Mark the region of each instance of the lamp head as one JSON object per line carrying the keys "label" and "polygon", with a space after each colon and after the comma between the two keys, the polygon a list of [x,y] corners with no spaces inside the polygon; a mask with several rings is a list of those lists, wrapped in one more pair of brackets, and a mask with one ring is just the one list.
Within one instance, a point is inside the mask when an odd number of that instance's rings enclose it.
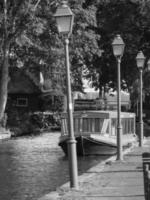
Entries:
{"label": "lamp head", "polygon": [[58,31],[60,33],[70,35],[72,31],[73,22],[74,18],[74,15],[69,7],[70,6],[68,6],[66,1],[62,1],[62,4],[58,7],[54,16],[56,19]]}
{"label": "lamp head", "polygon": [[136,57],[137,66],[139,69],[143,69],[145,60],[145,57],[142,51],[139,51]]}
{"label": "lamp head", "polygon": [[124,52],[124,49],[125,45],[120,35],[116,35],[116,36],[113,41],[112,43],[113,53],[115,57],[122,57]]}

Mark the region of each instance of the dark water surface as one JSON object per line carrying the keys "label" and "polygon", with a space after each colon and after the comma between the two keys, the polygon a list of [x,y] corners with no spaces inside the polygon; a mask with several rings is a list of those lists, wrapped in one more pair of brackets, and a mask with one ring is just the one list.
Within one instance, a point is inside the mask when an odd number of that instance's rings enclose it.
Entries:
{"label": "dark water surface", "polygon": [[[59,186],[68,181],[69,181],[68,166],[68,159],[64,155],[64,154],[57,144],[58,142],[59,133],[47,133],[42,135],[33,137],[24,137],[17,139],[13,139],[2,141],[0,141],[0,200],[36,200],[42,196],[54,190]],[[78,164],[79,174],[83,173],[88,169],[106,158],[98,157],[82,157],[78,158]]]}

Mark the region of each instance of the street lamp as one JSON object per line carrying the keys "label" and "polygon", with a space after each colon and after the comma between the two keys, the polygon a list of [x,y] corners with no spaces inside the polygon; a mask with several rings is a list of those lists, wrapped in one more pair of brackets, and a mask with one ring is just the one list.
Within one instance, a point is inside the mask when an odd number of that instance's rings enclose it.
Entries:
{"label": "street lamp", "polygon": [[124,43],[121,37],[119,36],[121,35],[117,35],[112,43],[113,53],[117,60],[117,73],[118,77],[117,86],[117,160],[123,160],[122,149],[122,133],[121,116],[120,118],[121,112],[121,97],[120,92],[121,94],[120,81],[120,69],[121,59],[123,55],[124,51],[125,44]]}
{"label": "street lamp", "polygon": [[59,33],[62,33],[65,37],[65,49],[66,61],[67,81],[67,102],[68,122],[69,137],[68,142],[68,154],[69,162],[70,182],[70,187],[73,188],[78,188],[78,176],[77,161],[76,142],[74,135],[73,116],[73,109],[71,91],[70,73],[69,56],[69,49],[68,47],[69,43],[69,39],[68,39],[72,31],[73,22],[74,16],[71,10],[68,6],[66,1],[62,1],[62,5],[58,7],[54,16],[56,19],[58,29]]}
{"label": "street lamp", "polygon": [[141,146],[142,148],[143,144],[143,108],[142,93],[143,84],[142,75],[144,65],[145,59],[144,55],[142,51],[139,51],[136,57],[137,66],[139,70],[140,74],[140,119],[139,123],[140,127],[139,144],[139,146]]}

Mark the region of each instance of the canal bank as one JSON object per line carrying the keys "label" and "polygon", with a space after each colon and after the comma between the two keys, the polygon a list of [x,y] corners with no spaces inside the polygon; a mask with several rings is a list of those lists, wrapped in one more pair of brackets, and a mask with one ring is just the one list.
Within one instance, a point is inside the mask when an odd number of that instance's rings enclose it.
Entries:
{"label": "canal bank", "polygon": [[99,199],[104,200],[144,200],[144,188],[143,179],[142,156],[142,152],[150,152],[150,138],[147,138],[144,142],[143,148],[136,146],[124,153],[124,161],[120,162],[121,161],[116,161],[116,157],[114,156],[107,160],[93,167],[85,173],[79,177],[79,190],[71,190],[69,187],[69,183],[65,184],[59,188],[54,192],[50,193],[39,199],[40,200],[95,200]]}
{"label": "canal bank", "polygon": [[11,131],[10,133],[9,129],[7,129],[0,127],[0,140],[8,139],[11,138]]}

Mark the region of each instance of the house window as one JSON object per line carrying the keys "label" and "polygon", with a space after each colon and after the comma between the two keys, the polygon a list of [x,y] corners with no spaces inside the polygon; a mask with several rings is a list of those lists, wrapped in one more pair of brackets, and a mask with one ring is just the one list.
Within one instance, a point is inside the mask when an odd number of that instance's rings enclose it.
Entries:
{"label": "house window", "polygon": [[17,98],[17,102],[16,106],[25,107],[29,106],[28,105],[28,99],[26,98]]}

